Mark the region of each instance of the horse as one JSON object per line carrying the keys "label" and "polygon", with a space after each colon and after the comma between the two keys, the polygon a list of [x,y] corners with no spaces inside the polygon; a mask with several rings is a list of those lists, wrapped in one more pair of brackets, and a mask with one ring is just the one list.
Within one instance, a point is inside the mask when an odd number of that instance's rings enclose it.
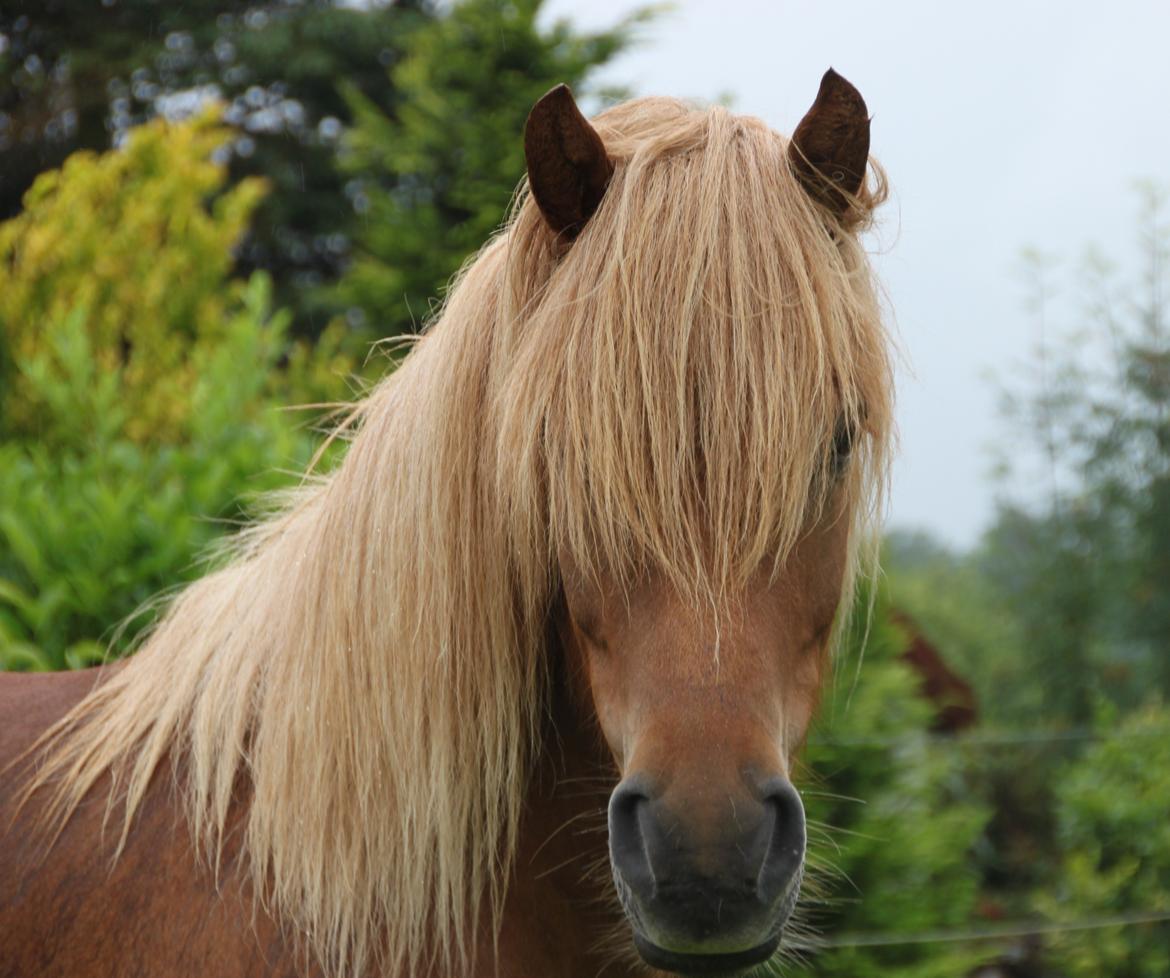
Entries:
{"label": "horse", "polygon": [[180,592],[132,656],[93,670],[61,675],[4,675],[0,684],[0,975],[444,978],[746,973],[782,954],[805,863],[806,825],[792,774],[858,575],[869,570],[892,433],[891,359],[878,288],[860,239],[885,191],[884,174],[869,158],[869,116],[858,90],[831,69],[790,140],[753,118],[658,97],[628,101],[587,120],[563,85],[534,104],[523,133],[527,172],[503,228],[457,275],[441,309],[398,368],[353,407],[343,461],[301,485],[279,510],[238,535],[232,558]]}

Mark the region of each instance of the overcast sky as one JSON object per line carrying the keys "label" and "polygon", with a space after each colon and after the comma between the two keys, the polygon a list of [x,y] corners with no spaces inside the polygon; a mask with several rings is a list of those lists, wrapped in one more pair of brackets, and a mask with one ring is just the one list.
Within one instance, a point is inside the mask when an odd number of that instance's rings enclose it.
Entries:
{"label": "overcast sky", "polygon": [[[1166,0],[929,2],[854,0],[683,0],[644,31],[645,43],[607,69],[602,81],[629,84],[635,92],[711,99],[730,93],[735,110],[759,116],[781,132],[789,133],[813,99],[822,72],[831,65],[860,88],[873,117],[872,151],[887,169],[895,191],[874,244],[877,264],[890,298],[906,364],[899,374],[898,411],[902,443],[892,490],[890,526],[923,526],[955,545],[972,544],[992,516],[997,484],[991,478],[993,443],[1008,434],[989,373],[1008,379],[1037,343],[1037,327],[1026,309],[1019,257],[1026,245],[1060,257],[1071,270],[1091,242],[1123,261],[1132,255],[1137,219],[1136,179],[1153,178],[1170,188],[1170,3]],[[628,0],[548,0],[548,18],[568,17],[581,27],[604,27],[640,5]],[[1070,271],[1055,280],[1076,292]]]}

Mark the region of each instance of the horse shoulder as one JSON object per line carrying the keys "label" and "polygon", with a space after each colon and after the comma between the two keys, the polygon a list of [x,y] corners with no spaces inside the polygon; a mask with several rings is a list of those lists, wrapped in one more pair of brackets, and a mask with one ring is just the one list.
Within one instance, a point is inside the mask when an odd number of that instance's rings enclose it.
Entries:
{"label": "horse shoulder", "polygon": [[0,674],[0,791],[0,978],[32,975],[83,978],[208,974],[230,978],[265,976],[307,978],[316,972],[299,966],[276,925],[253,901],[229,846],[217,875],[195,857],[189,830],[175,802],[175,791],[168,777],[156,777],[134,821],[122,854],[114,858],[121,822],[117,809],[106,823],[110,784],[103,779],[83,802],[51,846],[40,827],[38,795],[18,811],[17,800],[36,754],[19,761],[45,729],[62,716],[101,680],[100,669],[49,675]]}

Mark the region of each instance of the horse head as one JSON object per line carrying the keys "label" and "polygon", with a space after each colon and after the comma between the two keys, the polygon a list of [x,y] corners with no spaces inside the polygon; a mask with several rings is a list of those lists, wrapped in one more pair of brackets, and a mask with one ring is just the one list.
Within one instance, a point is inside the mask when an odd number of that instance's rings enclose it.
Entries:
{"label": "horse head", "polygon": [[[727,973],[760,963],[773,955],[799,895],[807,831],[801,799],[791,780],[794,759],[815,710],[850,564],[851,496],[846,486],[856,418],[840,417],[824,451],[818,500],[785,552],[773,552],[729,593],[695,592],[656,568],[651,554],[632,573],[593,564],[585,568],[568,545],[557,554],[563,596],[555,622],[581,712],[593,715],[620,777],[608,803],[609,851],[613,882],[640,955],[652,967],[680,973]],[[526,136],[530,188],[546,223],[570,248],[602,201],[615,169],[602,141],[562,85],[541,99],[530,116]],[[826,218],[826,235],[839,234],[862,186],[868,154],[868,121],[864,103],[850,84],[830,70],[814,105],[788,145],[788,164]],[[719,542],[699,539],[693,547],[697,562],[713,563]]]}

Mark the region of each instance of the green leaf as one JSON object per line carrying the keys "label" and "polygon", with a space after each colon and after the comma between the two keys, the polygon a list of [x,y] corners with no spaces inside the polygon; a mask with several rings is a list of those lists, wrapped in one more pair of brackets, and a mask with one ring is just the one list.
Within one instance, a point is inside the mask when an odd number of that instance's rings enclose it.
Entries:
{"label": "green leaf", "polygon": [[70,669],[81,669],[104,664],[109,658],[106,647],[97,642],[89,640],[74,643],[65,651],[64,660]]}
{"label": "green leaf", "polygon": [[48,655],[38,647],[28,642],[15,642],[11,643],[0,643],[0,667],[5,671],[50,671],[54,668]]}

